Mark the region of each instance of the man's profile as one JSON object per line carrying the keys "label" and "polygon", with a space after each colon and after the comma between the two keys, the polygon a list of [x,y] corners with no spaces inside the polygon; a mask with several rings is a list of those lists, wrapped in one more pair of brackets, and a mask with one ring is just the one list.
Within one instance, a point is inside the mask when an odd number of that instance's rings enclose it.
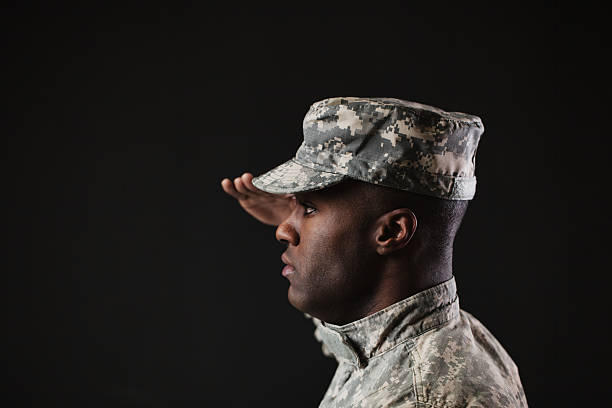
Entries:
{"label": "man's profile", "polygon": [[312,319],[316,326],[315,335],[322,343],[324,353],[335,358],[339,365],[320,407],[457,407],[474,406],[519,407],[527,405],[516,366],[494,336],[473,316],[460,309],[452,267],[453,242],[469,201],[475,194],[475,154],[484,128],[479,117],[396,99],[347,97],[326,99],[313,104],[304,119],[304,141],[293,159],[256,178],[247,172],[234,180],[224,179],[221,186],[250,214],[263,223],[276,226],[276,238],[288,247],[281,257],[285,265],[281,274],[289,280],[288,298],[291,304]]}

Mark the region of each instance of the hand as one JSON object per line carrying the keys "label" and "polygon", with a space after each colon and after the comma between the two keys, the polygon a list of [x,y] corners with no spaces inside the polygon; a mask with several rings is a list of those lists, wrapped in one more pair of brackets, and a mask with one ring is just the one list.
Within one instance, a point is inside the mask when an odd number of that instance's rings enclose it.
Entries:
{"label": "hand", "polygon": [[253,175],[249,173],[245,173],[240,177],[235,178],[233,184],[230,179],[226,178],[222,180],[221,185],[225,192],[236,199],[246,212],[262,223],[269,225],[277,226],[286,218],[291,214],[294,203],[293,194],[273,194],[262,191],[252,184]]}

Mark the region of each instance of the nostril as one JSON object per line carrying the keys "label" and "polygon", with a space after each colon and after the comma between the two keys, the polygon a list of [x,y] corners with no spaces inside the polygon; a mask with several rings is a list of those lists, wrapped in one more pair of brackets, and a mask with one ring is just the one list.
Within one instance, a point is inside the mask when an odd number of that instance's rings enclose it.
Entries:
{"label": "nostril", "polygon": [[287,222],[282,222],[277,228],[275,235],[277,241],[287,246],[292,245],[297,246],[299,240],[299,236],[294,228],[291,224]]}

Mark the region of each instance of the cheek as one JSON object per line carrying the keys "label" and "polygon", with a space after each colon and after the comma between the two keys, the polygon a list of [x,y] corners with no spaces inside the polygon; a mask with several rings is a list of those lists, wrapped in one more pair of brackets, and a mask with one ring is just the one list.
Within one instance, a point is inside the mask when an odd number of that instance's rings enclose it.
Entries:
{"label": "cheek", "polygon": [[312,271],[316,273],[313,280],[319,285],[332,289],[336,286],[349,284],[356,274],[359,274],[359,266],[364,264],[368,256],[367,240],[365,229],[361,226],[354,223],[350,224],[345,220],[336,218],[325,222],[323,226],[315,231],[315,237],[308,249],[309,254],[308,258]]}
{"label": "cheek", "polygon": [[371,269],[367,267],[369,255],[365,226],[354,223],[349,224],[343,219],[322,219],[310,223],[302,229],[299,252],[300,263],[298,267],[298,272],[291,282],[288,295],[290,303],[299,310],[316,315],[323,315],[331,309],[335,309],[363,295],[364,291],[369,285],[366,281],[371,273]]}

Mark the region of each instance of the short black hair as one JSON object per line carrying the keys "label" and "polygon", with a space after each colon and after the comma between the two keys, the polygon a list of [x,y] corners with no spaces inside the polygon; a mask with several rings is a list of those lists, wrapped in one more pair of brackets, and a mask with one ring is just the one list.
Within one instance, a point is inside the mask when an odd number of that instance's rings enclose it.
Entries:
{"label": "short black hair", "polygon": [[408,208],[417,216],[417,230],[427,235],[428,242],[430,242],[432,250],[446,250],[453,245],[454,239],[466,212],[469,202],[468,200],[448,200],[363,182],[351,180],[346,183],[354,183],[360,196],[359,205],[371,209],[374,213],[381,214],[400,208]]}

